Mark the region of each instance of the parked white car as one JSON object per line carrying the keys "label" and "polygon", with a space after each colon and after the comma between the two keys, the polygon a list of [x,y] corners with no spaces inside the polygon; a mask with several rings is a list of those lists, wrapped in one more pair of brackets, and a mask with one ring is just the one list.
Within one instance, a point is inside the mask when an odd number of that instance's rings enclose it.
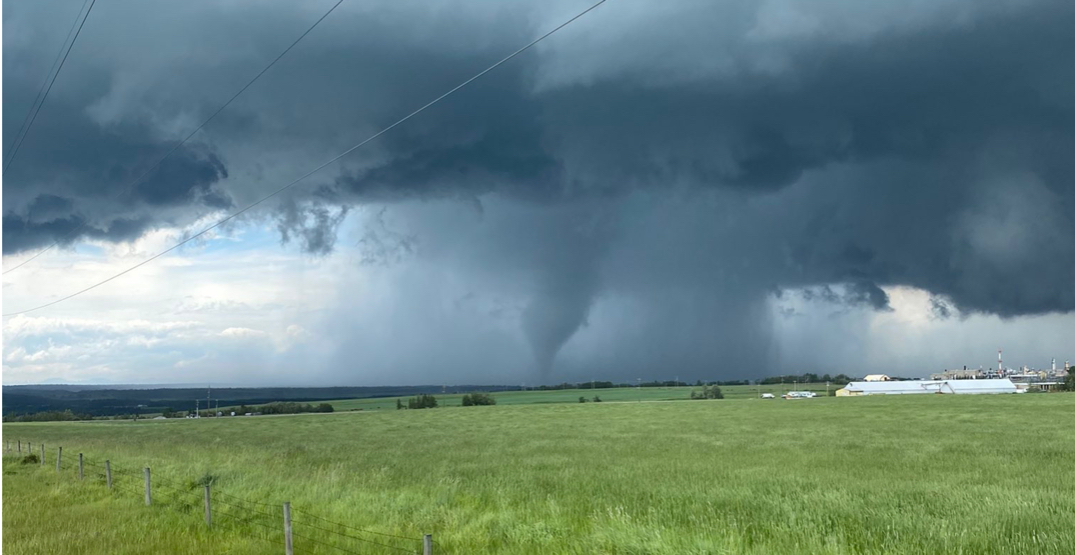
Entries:
{"label": "parked white car", "polygon": [[773,399],[776,397],[771,393],[764,393],[760,395],[762,399]]}

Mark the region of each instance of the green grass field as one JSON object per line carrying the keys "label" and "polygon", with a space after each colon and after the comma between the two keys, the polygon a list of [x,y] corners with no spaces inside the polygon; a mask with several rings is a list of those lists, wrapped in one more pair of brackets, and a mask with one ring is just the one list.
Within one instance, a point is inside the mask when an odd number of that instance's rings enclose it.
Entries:
{"label": "green grass field", "polygon": [[[813,399],[798,401],[734,399],[715,401],[512,404],[502,397],[500,406],[404,411],[395,410],[227,419],[4,424],[4,441],[46,442],[46,465],[23,464],[9,452],[4,454],[3,545],[4,554],[145,553],[283,553],[279,503],[290,499],[295,509],[295,553],[395,553],[399,551],[326,532],[345,532],[361,539],[416,551],[418,542],[351,531],[315,519],[311,514],[357,528],[411,538],[433,532],[439,554],[615,554],[1074,553],[1075,544],[1075,394],[1005,396],[921,396]],[[116,490],[110,494],[94,469],[79,483],[72,466],[81,451],[95,464],[109,457],[119,470]],[[202,519],[200,477],[213,475],[218,526],[208,531]],[[149,465],[159,486],[152,508],[142,504],[140,467]],[[55,447],[64,446],[65,470],[55,473]],[[268,504],[248,506],[225,494]]]}
{"label": "green grass field", "polygon": [[[639,401],[661,401],[689,399],[692,390],[700,392],[702,387],[664,387],[556,390],[548,391],[506,391],[493,394],[499,405],[577,403],[580,396],[590,400],[596,395],[604,402]],[[727,399],[737,399],[756,398],[762,393],[773,393],[779,395],[788,391],[813,391],[823,396],[826,391],[826,384],[796,384],[751,386],[721,386],[722,392]],[[408,397],[348,399],[328,401],[337,411],[395,409],[397,399],[401,399],[405,404]],[[436,395],[440,406],[461,406],[462,394]],[[833,385],[828,387],[833,391],[843,386]]]}

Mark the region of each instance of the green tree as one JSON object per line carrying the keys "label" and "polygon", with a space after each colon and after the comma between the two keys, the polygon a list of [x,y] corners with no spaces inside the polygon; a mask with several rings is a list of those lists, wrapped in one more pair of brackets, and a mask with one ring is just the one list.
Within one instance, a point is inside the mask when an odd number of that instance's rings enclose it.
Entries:
{"label": "green tree", "polygon": [[720,388],[718,385],[704,385],[700,393],[692,390],[690,394],[690,399],[723,399],[724,397]]}
{"label": "green tree", "polygon": [[419,395],[408,400],[408,409],[416,409],[435,408],[438,406],[438,402],[434,396],[423,394],[424,395]]}
{"label": "green tree", "polygon": [[1075,391],[1075,370],[1071,370],[1068,374],[1064,382],[1064,390],[1069,391]]}
{"label": "green tree", "polygon": [[490,395],[486,393],[473,393],[464,395],[462,399],[462,406],[496,405],[495,399]]}

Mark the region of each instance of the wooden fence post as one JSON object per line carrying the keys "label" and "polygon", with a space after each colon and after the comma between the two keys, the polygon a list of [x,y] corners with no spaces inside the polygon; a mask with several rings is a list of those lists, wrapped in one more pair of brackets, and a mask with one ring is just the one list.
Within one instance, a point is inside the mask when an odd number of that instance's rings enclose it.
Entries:
{"label": "wooden fence post", "polygon": [[[61,472],[62,447],[63,446],[59,447],[58,448],[58,452],[56,462],[56,470],[58,473]],[[42,458],[42,465],[44,461],[42,456]]]}
{"label": "wooden fence post", "polygon": [[21,440],[17,440],[17,447],[18,453],[20,453],[22,452],[21,445]]}
{"label": "wooden fence post", "polygon": [[78,472],[79,480],[83,480],[84,478],[83,454],[79,452],[78,465]]}
{"label": "wooden fence post", "polygon": [[40,465],[44,467],[45,461],[45,446],[42,442],[42,444],[40,444]]}
{"label": "wooden fence post", "polygon": [[212,518],[211,517],[211,499],[210,486],[206,485],[204,488],[204,505],[205,519],[207,527],[211,527]]}
{"label": "wooden fence post", "polygon": [[144,471],[145,497],[145,504],[150,507],[151,504],[151,487],[150,468],[145,466]]}
{"label": "wooden fence post", "polygon": [[432,534],[425,534],[423,538],[423,555],[432,555],[433,553]]}
{"label": "wooden fence post", "polygon": [[106,482],[109,489],[112,489],[112,476],[110,464],[110,460],[106,460],[105,463]]}
{"label": "wooden fence post", "polygon": [[284,502],[283,505],[284,527],[285,541],[285,549],[286,555],[294,555],[292,533],[291,511],[290,502]]}

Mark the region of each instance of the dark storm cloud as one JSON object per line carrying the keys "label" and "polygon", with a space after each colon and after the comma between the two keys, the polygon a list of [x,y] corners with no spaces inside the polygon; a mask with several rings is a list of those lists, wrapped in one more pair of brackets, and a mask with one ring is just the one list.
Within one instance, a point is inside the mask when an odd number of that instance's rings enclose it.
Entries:
{"label": "dark storm cloud", "polygon": [[[933,313],[989,312],[1006,316],[1075,310],[1075,280],[1062,268],[1075,258],[1075,32],[1075,4],[1057,0],[987,3],[953,0],[899,8],[850,2],[683,2],[670,5],[614,0],[527,54],[402,126],[291,193],[272,216],[284,240],[316,254],[330,252],[349,206],[447,198],[480,205],[487,197],[547,208],[547,215],[512,221],[489,216],[486,232],[494,235],[485,256],[467,258],[467,265],[525,277],[529,300],[518,317],[543,369],[593,317],[597,299],[624,299],[641,322],[623,330],[619,346],[633,355],[608,359],[609,366],[674,359],[686,368],[710,368],[716,359],[742,364],[767,343],[761,306],[774,290],[796,288],[846,306],[891,310],[882,285],[914,285],[946,299]],[[183,55],[182,41],[154,45],[161,64],[138,62],[139,74],[123,66],[134,61],[111,45],[125,35],[105,28],[87,36],[80,74],[89,85],[56,98],[5,186],[4,253],[25,250],[57,238],[86,218],[90,235],[119,241],[154,226],[187,223],[211,210],[247,203],[363,138],[474,73],[580,7],[560,2],[527,9],[461,2],[452,15],[423,13],[393,3],[341,9],[191,146],[128,197],[110,203],[116,184],[139,172],[176,134],[211,111],[214,101],[279,50],[280,36],[294,35],[294,21],[316,18],[291,6],[257,11],[259,22],[229,33],[215,28],[207,10],[238,26],[250,8],[174,7],[172,38],[196,22],[204,27],[202,49],[230,53],[222,60]],[[27,72],[5,63],[5,100],[37,90]],[[5,42],[5,58],[34,50],[30,42]],[[450,234],[451,222],[426,234]]]}
{"label": "dark storm cloud", "polygon": [[933,318],[944,320],[950,318],[953,314],[953,308],[943,299],[932,295],[929,300],[931,313]]}
{"label": "dark storm cloud", "polygon": [[303,251],[308,253],[321,255],[330,253],[335,243],[338,228],[348,214],[348,207],[333,209],[318,203],[299,206],[293,202],[284,204],[277,214],[277,227],[281,235],[281,243],[286,244],[294,239],[298,241]]}
{"label": "dark storm cloud", "polygon": [[[157,136],[148,122],[101,126],[87,111],[65,103],[68,99],[60,97],[47,106],[49,112],[40,117],[4,178],[5,214],[4,254],[43,247],[58,240],[66,244],[87,237],[118,241],[130,240],[153,228],[175,221],[184,221],[193,207],[228,208],[233,205],[227,194],[213,187],[229,175],[225,164],[211,148],[197,144],[186,144],[142,178],[138,178],[175,145],[171,141]],[[13,118],[4,118],[4,141],[14,136],[19,123]],[[5,94],[18,95],[27,82],[7,80]],[[91,103],[101,97],[92,95],[78,100]]]}
{"label": "dark storm cloud", "polygon": [[891,310],[888,296],[882,289],[872,282],[854,282],[843,285],[842,291],[836,291],[829,284],[816,288],[804,288],[801,294],[806,301],[819,300],[830,304],[843,305],[851,307],[863,306],[878,310]]}

